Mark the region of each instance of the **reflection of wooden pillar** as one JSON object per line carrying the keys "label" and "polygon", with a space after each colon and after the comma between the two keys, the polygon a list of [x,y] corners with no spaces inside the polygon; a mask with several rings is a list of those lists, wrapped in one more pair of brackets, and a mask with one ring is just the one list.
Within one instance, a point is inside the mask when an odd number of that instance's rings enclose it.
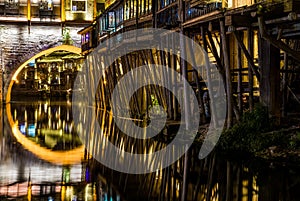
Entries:
{"label": "reflection of wooden pillar", "polygon": [[93,18],[96,19],[97,15],[97,0],[94,0],[93,3]]}
{"label": "reflection of wooden pillar", "polygon": [[259,53],[261,64],[260,63],[261,68],[260,91],[260,100],[263,105],[267,106],[270,114],[275,117],[280,118],[280,62],[280,50],[276,48],[267,41],[263,39],[260,39],[261,45],[260,51]]}
{"label": "reflection of wooden pillar", "polygon": [[27,0],[27,20],[30,21],[31,21],[31,0]]}
{"label": "reflection of wooden pillar", "polygon": [[222,49],[224,60],[225,67],[226,81],[227,102],[227,128],[229,128],[232,126],[233,120],[233,107],[232,90],[231,73],[230,69],[229,56],[229,52],[228,47],[226,34],[225,25],[224,21],[220,21],[220,30],[222,45]]}
{"label": "reflection of wooden pillar", "polygon": [[31,0],[27,0],[27,14],[28,28],[28,33],[30,33],[31,19]]}
{"label": "reflection of wooden pillar", "polygon": [[64,1],[66,0],[61,0],[61,19],[62,27],[64,27],[65,22],[66,18],[65,9],[65,2]]}

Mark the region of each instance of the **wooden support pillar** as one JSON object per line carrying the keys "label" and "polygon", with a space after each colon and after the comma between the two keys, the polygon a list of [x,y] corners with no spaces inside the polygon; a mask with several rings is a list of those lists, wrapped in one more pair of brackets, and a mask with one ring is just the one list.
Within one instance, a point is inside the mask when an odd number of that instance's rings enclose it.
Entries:
{"label": "wooden support pillar", "polygon": [[97,0],[94,0],[93,3],[93,18],[96,19],[97,17]]}
{"label": "wooden support pillar", "polygon": [[31,1],[29,0],[27,0],[27,18],[28,32],[30,35],[31,18]]}
{"label": "wooden support pillar", "polygon": [[241,49],[240,47],[236,47],[238,48],[237,57],[238,76],[238,84],[237,88],[238,102],[238,109],[240,113],[241,115],[243,111],[243,101],[242,92],[243,94],[242,87],[242,58]]}
{"label": "wooden support pillar", "polygon": [[220,30],[222,45],[222,50],[224,57],[225,70],[226,78],[226,83],[227,101],[227,128],[229,128],[232,126],[233,120],[233,109],[232,90],[231,75],[230,68],[228,51],[226,34],[224,21],[222,19],[220,22]]}
{"label": "wooden support pillar", "polygon": [[[254,104],[253,93],[253,73],[250,62],[248,62],[248,79],[249,97],[249,107],[250,111],[253,111]],[[253,32],[251,28],[249,28],[247,32],[248,38],[248,51],[251,57],[253,58],[253,46],[254,41]]]}
{"label": "wooden support pillar", "polygon": [[[205,55],[205,59],[206,72],[208,88],[209,95],[210,97],[213,96],[212,91],[213,91],[212,87],[211,72],[211,68],[209,59],[207,54]],[[210,100],[210,109],[211,117],[214,117],[210,120],[212,121],[214,126],[216,127],[218,124],[216,116],[215,107],[214,99],[212,98],[208,99]],[[201,28],[201,35],[203,43],[203,47],[206,53],[208,49],[207,46],[207,42],[206,37],[203,26]]]}
{"label": "wooden support pillar", "polygon": [[[188,52],[193,54],[190,55],[192,60],[192,71],[196,84],[198,92],[197,94],[197,98],[199,103],[200,108],[200,122],[202,123],[206,123],[206,121],[205,114],[204,109],[205,111],[204,106],[202,98],[202,91],[200,83],[199,75],[197,70],[195,69],[197,68],[196,63],[194,52],[194,50],[190,41],[188,41],[187,44],[188,48]],[[189,37],[191,38],[191,36],[189,33]],[[195,40],[194,36],[193,39],[194,40]]]}
{"label": "wooden support pillar", "polygon": [[[173,103],[173,99],[174,97],[170,91],[167,92],[168,96],[167,98],[168,106],[168,111],[169,119],[173,119],[174,109]],[[172,68],[171,63],[172,63],[171,60],[172,60],[171,57],[170,48],[172,41],[171,42],[172,38],[168,36],[167,37],[167,42],[168,50],[166,54],[167,54],[167,64],[169,68]],[[168,68],[167,80],[168,86],[171,86],[173,82],[172,81],[172,77],[171,73]]]}
{"label": "wooden support pillar", "polygon": [[285,51],[284,56],[284,66],[283,79],[282,96],[282,115],[284,118],[287,114],[286,106],[287,104],[287,93],[288,71],[287,73],[288,67],[288,55]]}
{"label": "wooden support pillar", "polygon": [[261,68],[260,91],[260,101],[263,105],[267,106],[270,114],[271,115],[277,118],[277,120],[280,120],[280,63],[280,49],[276,48],[268,41],[260,38],[260,43],[261,47],[259,50],[259,54],[261,65],[260,63]]}
{"label": "wooden support pillar", "polygon": [[[183,82],[183,86],[184,102],[184,109],[185,123],[186,129],[190,129],[190,114],[191,114],[188,94],[185,93],[187,93],[188,83],[187,84],[188,78],[187,63],[183,58],[187,57],[186,56],[186,43],[185,38],[181,37],[180,38],[180,51],[181,49],[180,55],[181,53],[180,63],[182,75],[186,80],[186,82]],[[184,36],[184,32],[182,30],[181,32]]]}
{"label": "wooden support pillar", "polygon": [[65,10],[65,0],[61,0],[61,22],[62,32],[65,26],[66,17]]}
{"label": "wooden support pillar", "polygon": [[27,19],[29,23],[31,20],[31,1],[29,0],[27,0]]}
{"label": "wooden support pillar", "polygon": [[[173,119],[176,120],[177,120],[178,116],[178,103],[174,95],[172,95],[173,107]],[[174,71],[175,72],[177,69],[177,57],[175,53],[175,52],[172,52],[172,67]],[[172,90],[177,90],[178,88],[176,87],[178,87],[176,83],[177,83],[176,77],[175,73],[173,73],[172,74],[172,81],[173,85]],[[172,36],[171,47],[172,51],[174,51],[175,49],[174,38],[175,38],[173,34]]]}

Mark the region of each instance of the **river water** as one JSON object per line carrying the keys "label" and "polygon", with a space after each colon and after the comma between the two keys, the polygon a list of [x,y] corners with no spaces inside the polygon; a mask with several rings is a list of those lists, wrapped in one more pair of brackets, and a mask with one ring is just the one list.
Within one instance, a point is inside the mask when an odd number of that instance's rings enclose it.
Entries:
{"label": "river water", "polygon": [[[186,200],[206,200],[245,201],[252,200],[269,201],[284,200],[291,201],[300,199],[300,168],[296,165],[271,162],[250,158],[227,154],[213,152],[206,159],[200,160],[196,157],[200,148],[193,146],[189,152],[189,167],[187,173],[188,186],[184,191],[183,179],[184,175],[183,158],[163,170],[158,170],[151,174],[137,175],[123,174],[105,167],[96,161],[86,150],[77,132],[73,121],[72,106],[70,100],[48,100],[13,101],[2,108],[1,113],[0,154],[0,200],[80,200],[86,201],[91,200],[127,200],[131,201],[140,200],[181,200],[183,192],[187,192]],[[111,122],[107,125],[103,124],[108,135],[114,136],[120,133]],[[128,150],[132,150],[131,147],[140,147],[135,141],[116,138],[122,144],[129,144]],[[107,122],[106,117],[101,120]],[[108,115],[102,112],[103,117]]]}

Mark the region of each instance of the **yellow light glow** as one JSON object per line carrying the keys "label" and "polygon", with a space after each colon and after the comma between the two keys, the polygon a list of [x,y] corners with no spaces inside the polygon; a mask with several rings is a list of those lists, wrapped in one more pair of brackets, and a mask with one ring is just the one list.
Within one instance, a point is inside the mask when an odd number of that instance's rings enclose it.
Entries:
{"label": "yellow light glow", "polygon": [[27,20],[30,21],[31,19],[31,0],[27,0]]}
{"label": "yellow light glow", "polygon": [[24,69],[29,62],[42,56],[46,54],[49,54],[56,51],[60,51],[63,50],[71,52],[76,54],[80,54],[81,52],[81,48],[73,46],[67,45],[63,45],[55,47],[43,51],[37,54],[33,57],[28,60],[21,65],[20,66],[14,73],[12,77],[11,81],[9,84],[6,96],[6,103],[10,102],[11,98],[11,93],[12,87],[15,82],[17,79],[18,74]]}
{"label": "yellow light glow", "polygon": [[64,0],[61,0],[61,22],[65,22],[66,18],[65,9]]}
{"label": "yellow light glow", "polygon": [[77,164],[81,162],[81,161],[84,157],[84,151],[85,149],[83,145],[75,149],[67,151],[53,151],[44,147],[42,147],[38,144],[30,140],[20,132],[16,122],[15,123],[11,114],[11,106],[9,102],[6,106],[7,117],[9,124],[12,129],[12,132],[17,141],[26,149],[34,154],[41,159],[55,164],[64,165]]}

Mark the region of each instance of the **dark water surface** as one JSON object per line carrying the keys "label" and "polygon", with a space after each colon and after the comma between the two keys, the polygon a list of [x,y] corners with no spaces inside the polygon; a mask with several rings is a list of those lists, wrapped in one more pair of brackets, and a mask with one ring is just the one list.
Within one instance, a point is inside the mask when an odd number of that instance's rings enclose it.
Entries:
{"label": "dark water surface", "polygon": [[[92,156],[87,153],[76,131],[72,116],[72,106],[70,100],[15,101],[3,107],[1,112],[0,155],[0,200],[85,200],[117,200],[180,200],[184,191],[183,183],[184,171],[184,158],[164,169],[151,174],[139,175],[129,175],[110,170],[92,159]],[[199,149],[195,146],[189,152],[189,167],[187,173],[187,200],[207,200],[243,201],[253,200],[268,201],[285,200],[290,201],[300,199],[300,168],[296,165],[292,165],[249,159],[245,159],[227,154],[219,153],[212,153],[204,161],[197,158]],[[125,147],[124,143],[136,148],[140,145],[134,141],[123,138],[116,138],[119,143],[129,151],[132,147]],[[107,126],[108,135],[120,134],[111,122]],[[104,112],[102,121],[107,123],[106,116]]]}

